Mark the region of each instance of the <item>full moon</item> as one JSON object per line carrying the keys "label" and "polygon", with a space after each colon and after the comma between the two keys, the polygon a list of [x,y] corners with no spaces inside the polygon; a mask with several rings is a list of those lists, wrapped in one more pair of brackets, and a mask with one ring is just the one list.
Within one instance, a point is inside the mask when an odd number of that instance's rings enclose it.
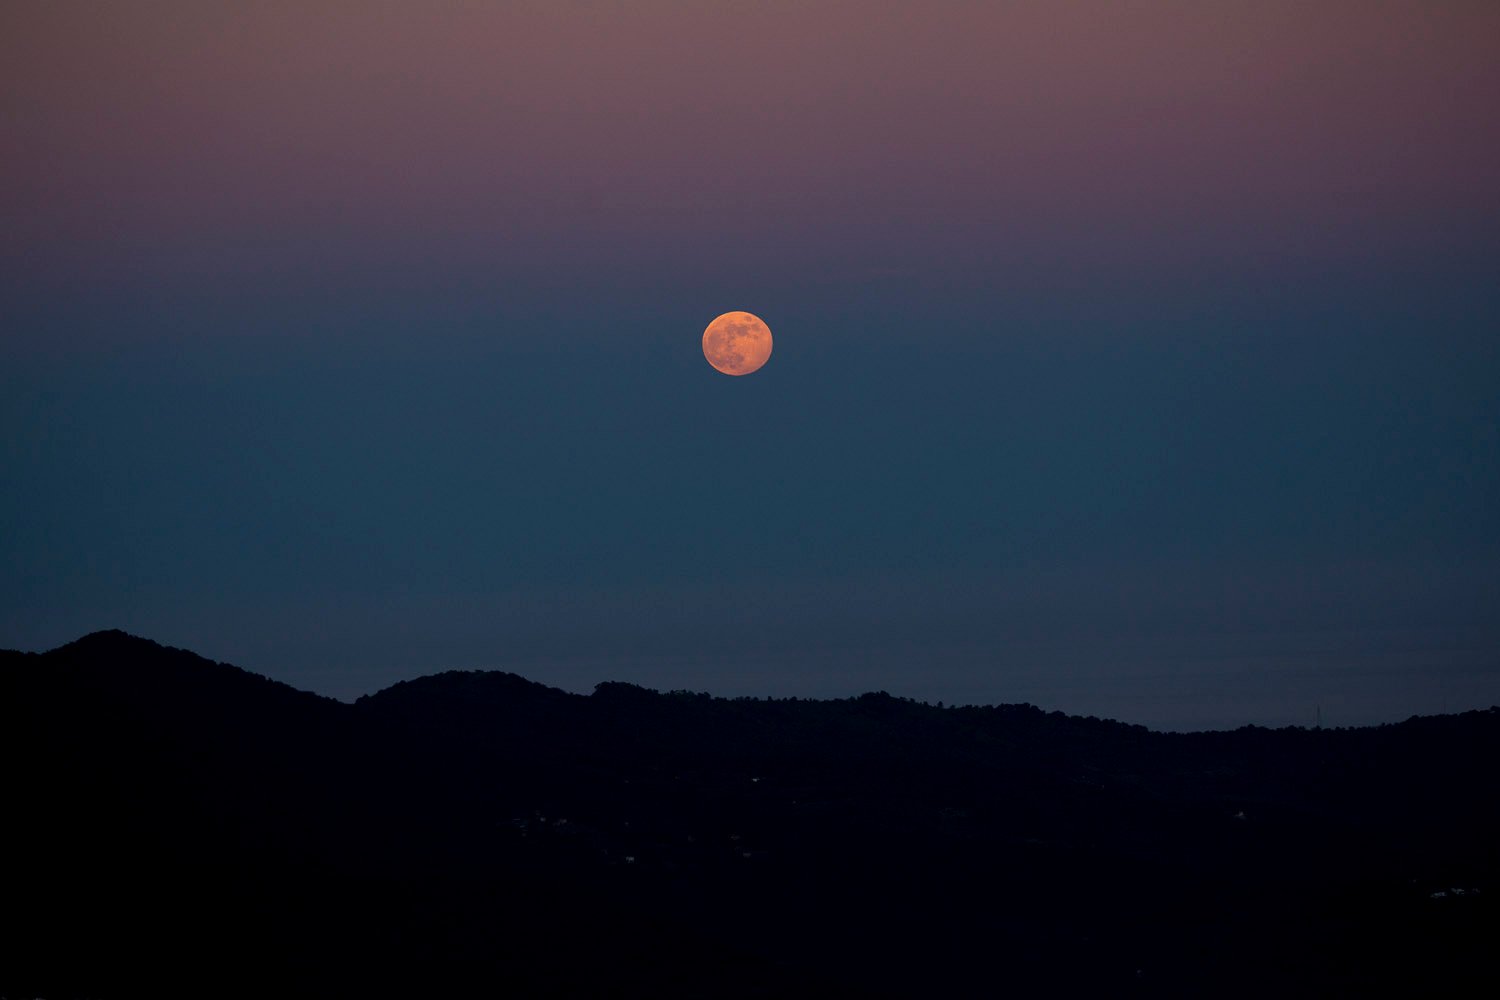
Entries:
{"label": "full moon", "polygon": [[715,318],[704,331],[702,341],[703,352],[710,365],[722,373],[734,376],[746,375],[755,372],[765,364],[772,352],[772,334],[764,321],[749,312],[735,311],[725,313]]}

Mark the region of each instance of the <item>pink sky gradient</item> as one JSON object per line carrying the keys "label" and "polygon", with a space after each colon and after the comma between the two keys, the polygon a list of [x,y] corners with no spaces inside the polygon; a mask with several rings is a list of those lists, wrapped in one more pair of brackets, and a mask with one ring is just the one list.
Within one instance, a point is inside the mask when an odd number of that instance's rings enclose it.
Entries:
{"label": "pink sky gradient", "polygon": [[1500,215],[1500,134],[1493,95],[1500,93],[1500,6],[1488,3],[969,4],[775,3],[734,7],[688,3],[314,4],[8,4],[3,36],[5,260],[37,282],[68,274],[105,280],[370,282],[458,272],[482,281],[649,281],[664,271],[697,280],[749,272],[767,281],[898,276],[968,285],[1033,261],[1090,276],[1183,266],[1235,269],[1278,261],[1423,260],[1464,239],[1488,240]]}

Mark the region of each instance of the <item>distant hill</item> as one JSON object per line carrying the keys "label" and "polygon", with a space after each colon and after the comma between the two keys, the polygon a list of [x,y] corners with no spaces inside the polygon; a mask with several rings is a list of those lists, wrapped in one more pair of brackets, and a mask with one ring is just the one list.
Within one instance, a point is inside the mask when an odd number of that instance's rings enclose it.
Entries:
{"label": "distant hill", "polygon": [[1020,706],[940,708],[878,693],[834,701],[729,699],[608,682],[582,697],[503,673],[449,672],[402,683],[348,705],[119,632],[99,632],[42,655],[0,651],[0,754],[8,864],[0,939],[0,996],[88,997],[541,995],[632,996],[1200,995],[1422,993],[1500,984],[1492,957],[1500,898],[1500,709],[1370,728],[1173,734]]}

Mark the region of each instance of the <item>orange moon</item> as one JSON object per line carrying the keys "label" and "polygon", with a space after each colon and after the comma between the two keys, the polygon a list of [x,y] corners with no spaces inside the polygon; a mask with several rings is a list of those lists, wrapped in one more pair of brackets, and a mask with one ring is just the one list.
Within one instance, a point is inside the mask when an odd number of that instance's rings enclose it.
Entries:
{"label": "orange moon", "polygon": [[741,376],[755,372],[765,364],[772,351],[772,334],[765,322],[749,312],[736,311],[725,313],[715,318],[704,331],[702,341],[703,354],[711,366],[726,375]]}

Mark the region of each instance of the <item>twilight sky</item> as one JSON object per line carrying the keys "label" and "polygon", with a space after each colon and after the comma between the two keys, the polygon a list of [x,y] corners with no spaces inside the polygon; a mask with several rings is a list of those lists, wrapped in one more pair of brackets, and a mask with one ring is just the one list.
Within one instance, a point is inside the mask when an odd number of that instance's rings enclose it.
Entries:
{"label": "twilight sky", "polygon": [[[1016,701],[1170,727],[1326,722],[1351,725],[1500,703],[1500,5],[1481,2],[1159,3],[577,3],[11,3],[0,22],[0,647],[43,649],[116,626],[343,698],[439,668],[503,668],[578,691],[607,678],[733,694],[844,695],[872,689],[951,703]],[[714,373],[698,348],[707,321],[732,309],[757,313],[777,338],[769,365],[739,380]]]}

